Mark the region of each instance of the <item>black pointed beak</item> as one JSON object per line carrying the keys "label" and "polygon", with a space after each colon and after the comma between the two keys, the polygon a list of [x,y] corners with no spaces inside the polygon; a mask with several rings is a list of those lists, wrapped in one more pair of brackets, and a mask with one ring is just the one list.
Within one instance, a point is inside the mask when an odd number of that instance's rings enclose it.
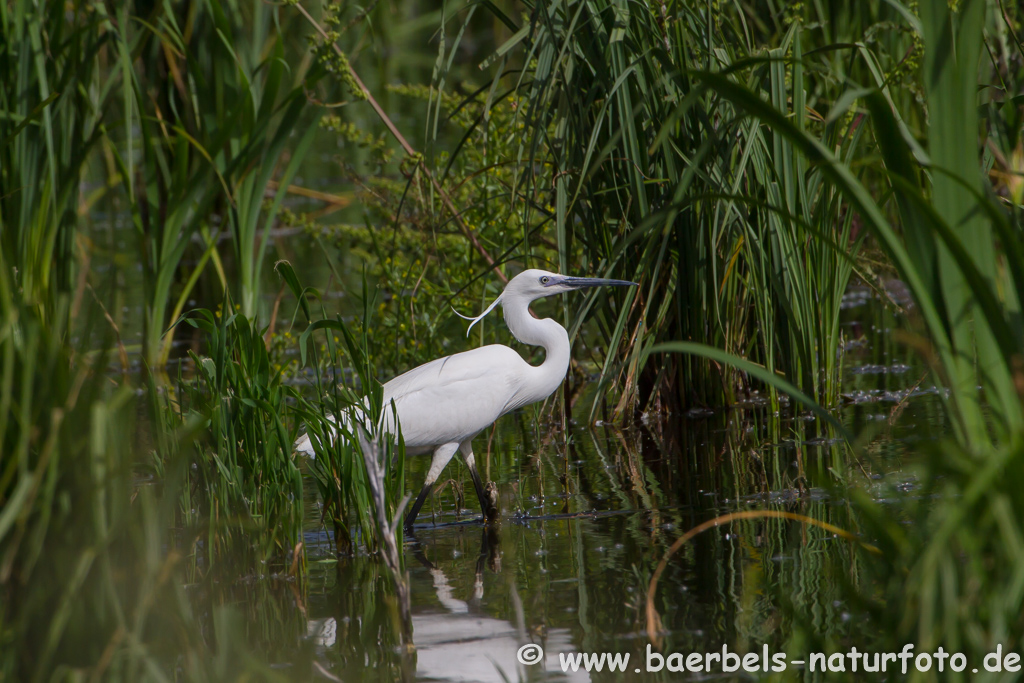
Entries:
{"label": "black pointed beak", "polygon": [[577,289],[604,286],[612,286],[621,287],[638,286],[638,283],[628,281],[611,279],[574,277],[566,276],[556,283]]}

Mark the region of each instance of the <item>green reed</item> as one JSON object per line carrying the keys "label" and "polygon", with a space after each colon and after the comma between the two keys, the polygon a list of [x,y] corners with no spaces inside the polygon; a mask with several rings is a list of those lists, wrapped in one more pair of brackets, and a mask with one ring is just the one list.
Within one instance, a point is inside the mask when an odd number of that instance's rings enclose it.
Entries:
{"label": "green reed", "polygon": [[401,511],[405,489],[404,446],[389,439],[378,441],[376,417],[388,408],[382,405],[382,387],[374,360],[378,346],[369,335],[374,323],[374,297],[370,296],[363,279],[362,318],[354,324],[339,317],[329,318],[322,307],[320,320],[313,320],[310,302],[322,298],[317,290],[302,286],[291,264],[281,261],[276,267],[298,301],[296,316],[300,312],[308,324],[298,340],[302,366],[312,365],[316,400],[302,400],[298,408],[317,454],[308,461],[308,467],[316,482],[323,506],[321,522],[331,524],[338,553],[351,554],[360,546],[377,551],[396,539],[401,543],[401,529],[382,525],[380,519],[392,522]]}
{"label": "green reed", "polygon": [[[307,325],[299,347],[315,373],[316,402],[286,387],[255,320],[270,232],[316,126],[292,137],[308,113],[300,86],[317,78],[290,68],[277,22],[287,11],[261,3],[237,13],[217,2],[196,6],[165,2],[149,10],[57,3],[0,5],[0,99],[0,591],[0,635],[2,676],[26,681],[85,675],[136,680],[164,671],[199,680],[261,672],[236,636],[242,628],[222,605],[249,595],[206,587],[192,603],[182,599],[176,565],[192,556],[191,580],[213,579],[239,548],[242,571],[269,557],[275,569],[301,567],[302,467],[312,473],[339,551],[381,550],[405,494],[403,450],[372,452],[383,471],[383,495],[375,495],[359,433],[331,440],[329,415],[367,399],[369,415],[381,413],[377,359],[406,367],[443,349],[453,326],[437,314],[470,278],[512,259],[642,280],[640,298],[591,298],[580,308],[610,345],[600,396],[618,373],[627,397],[697,405],[739,395],[753,378],[810,404],[834,408],[838,387],[838,302],[856,263],[859,228],[884,247],[915,298],[916,334],[907,336],[951,391],[947,404],[959,443],[937,445],[917,472],[921,487],[902,520],[864,495],[853,510],[800,502],[803,512],[861,530],[883,549],[882,559],[842,547],[812,529],[802,540],[795,569],[774,567],[770,558],[790,547],[795,527],[779,522],[738,523],[741,537],[759,539],[765,581],[791,594],[781,609],[735,561],[735,545],[709,537],[687,557],[741,614],[740,623],[715,626],[753,643],[783,623],[795,650],[860,635],[835,626],[844,594],[869,618],[879,647],[907,640],[975,653],[1021,643],[1021,516],[1020,303],[1024,288],[1019,181],[1019,37],[979,0],[928,4],[919,17],[895,1],[764,13],[737,3],[711,14],[702,6],[621,6],[604,3],[533,3],[523,23],[486,4],[514,37],[494,54],[498,78],[461,100],[448,92],[462,32],[439,47],[425,157],[393,165],[380,154],[387,196],[375,206],[393,229],[387,239],[369,226],[356,236],[391,291],[387,330],[372,333],[378,302],[363,289],[361,320],[309,314],[319,292],[302,288],[290,266],[280,268]],[[67,346],[72,324],[106,331],[98,310],[76,318],[72,292],[80,180],[99,141],[117,169],[108,179],[130,205],[146,282],[145,358],[154,367],[168,358],[175,320],[207,267],[237,266],[237,280],[219,283],[242,303],[242,310],[194,311],[183,322],[199,331],[203,346],[176,393],[152,380],[157,460],[138,465],[129,384],[105,375],[106,356]],[[611,495],[684,529],[700,520],[677,504],[660,510],[664,490],[724,490],[733,498],[761,485],[802,486],[780,458],[747,458],[751,442],[732,433],[727,459],[703,458],[683,483],[649,458],[627,453],[632,479],[598,481]],[[573,522],[584,645],[632,613],[594,616],[607,590],[585,559],[584,523]],[[640,590],[670,537],[661,527],[637,525],[616,557],[638,557],[630,585]],[[401,643],[389,596],[360,604],[370,627],[355,636],[382,661],[378,645]],[[285,608],[261,621],[261,644],[300,636],[302,620]],[[589,485],[583,473],[546,454],[535,465],[575,496]],[[291,454],[293,414],[317,437],[317,457],[304,463]],[[670,595],[658,605],[681,628],[699,628],[703,614]],[[423,162],[464,211],[452,216],[423,174]],[[543,581],[535,555],[514,558],[531,582]],[[451,122],[464,132],[449,152],[442,128]],[[978,57],[984,56],[985,94],[977,107]],[[838,454],[815,463],[847,477]],[[363,664],[358,646],[341,654],[354,669]],[[155,487],[134,478],[152,471],[161,476]],[[415,308],[419,287],[436,302]],[[781,441],[779,421],[771,420],[770,442]],[[747,357],[736,375],[719,368]],[[815,617],[832,629],[817,639]],[[464,306],[489,296],[480,286]],[[226,230],[234,251],[218,251]]]}
{"label": "green reed", "polygon": [[[785,109],[795,124],[866,173],[876,168],[865,145],[865,123],[843,107],[844,80],[880,78],[902,103],[912,98],[916,82],[899,55],[918,55],[919,38],[897,22],[899,10],[882,3],[822,17],[823,8],[785,10],[766,22],[760,12],[738,3],[724,3],[711,13],[702,5],[663,5],[619,7],[613,3],[536,2],[522,22],[492,6],[487,7],[513,34],[482,66],[498,65],[488,98],[510,86],[518,99],[513,212],[524,234],[549,210],[558,269],[608,273],[642,281],[636,297],[588,300],[573,329],[592,311],[603,344],[607,344],[601,383],[626,390],[619,408],[639,403],[668,406],[712,405],[737,398],[749,388],[748,378],[698,357],[646,363],[651,345],[681,338],[722,348],[785,375],[804,392],[828,407],[837,405],[839,388],[839,302],[856,265],[860,237],[838,187],[773,131],[700,85],[698,70],[729,72],[767,101]],[[851,45],[866,33],[868,39],[856,50]]]}
{"label": "green reed", "polygon": [[[603,3],[538,2],[530,5],[530,18],[496,54],[514,54],[526,68],[515,81],[526,131],[518,152],[517,207],[527,217],[553,184],[554,230],[560,268],[608,273],[641,281],[638,298],[595,300],[600,331],[609,348],[602,381],[612,382],[624,366],[624,403],[660,399],[670,405],[716,404],[745,390],[743,377],[727,376],[705,359],[668,360],[666,364],[645,363],[647,349],[660,341],[686,339],[725,348],[790,377],[802,391],[831,406],[838,400],[838,305],[854,266],[850,214],[844,214],[836,187],[793,153],[785,141],[700,87],[689,71],[696,69],[729,70],[765,97],[790,107],[798,126],[841,148],[847,158],[859,157],[860,130],[835,121],[812,120],[806,111],[827,106],[842,93],[820,71],[802,67],[800,20],[788,16],[784,30],[743,30],[744,8],[728,4],[710,18],[702,6],[680,6],[678,16]],[[765,38],[777,47],[762,55],[756,39]],[[539,176],[538,168],[550,169],[550,178]]]}
{"label": "green reed", "polygon": [[[1018,490],[1024,417],[1019,380],[1024,336],[1019,320],[1024,268],[1021,208],[1006,188],[995,187],[983,172],[993,164],[992,151],[1006,160],[1019,144],[1019,106],[1006,106],[1023,78],[1015,64],[1024,54],[1006,15],[988,15],[984,3],[973,2],[952,10],[944,5],[921,8],[929,118],[926,155],[922,156],[901,133],[895,113],[876,95],[868,103],[904,233],[902,244],[882,222],[874,229],[891,253],[919,308],[927,345],[922,345],[935,375],[950,391],[947,407],[957,444],[940,444],[929,455],[921,473],[921,503],[907,509],[908,527],[895,526],[876,506],[862,506],[873,513],[872,528],[887,543],[891,562],[876,568],[885,581],[887,599],[874,605],[882,619],[923,643],[960,649],[979,659],[1000,644],[1005,652],[1018,649],[1024,635],[1019,616],[1024,597],[1018,554],[1023,530]],[[978,84],[987,82],[988,75],[1004,84],[978,98]],[[934,495],[947,503],[935,506],[922,504]],[[978,153],[979,128],[988,151]]]}
{"label": "green reed", "polygon": [[[974,132],[978,127],[977,113],[967,117],[958,109],[968,80],[975,80],[976,57],[964,57],[968,65],[947,60],[938,67],[932,88],[927,152],[908,136],[883,89],[850,93],[865,99],[877,144],[886,164],[885,179],[890,184],[904,239],[888,216],[887,196],[877,200],[848,164],[818,140],[800,130],[788,116],[733,79],[718,73],[695,74],[707,87],[770,126],[804,155],[835,185],[890,256],[894,266],[913,294],[927,339],[914,342],[927,356],[939,380],[951,388],[951,416],[962,445],[980,452],[1018,432],[1021,410],[1014,385],[1015,359],[1023,342],[1014,319],[1019,299],[1020,246],[1019,222],[983,193],[980,168],[972,172],[965,162],[957,168],[968,168],[964,177],[936,160],[968,159],[967,149],[975,149]],[[960,55],[980,55],[981,12],[966,9],[957,37]],[[994,413],[989,425],[980,413],[981,397],[975,387],[985,387],[984,400]],[[929,44],[926,52],[934,62],[942,47]],[[1005,250],[997,259],[995,244]],[[934,18],[936,26],[949,24]]]}
{"label": "green reed", "polygon": [[[163,5],[145,21],[133,21],[130,8],[121,9],[117,42],[124,90],[123,133],[113,148],[138,234],[146,284],[144,357],[151,366],[162,366],[169,358],[172,335],[163,333],[182,310],[204,266],[212,260],[217,266],[222,290],[228,287],[216,242],[227,233],[233,245],[238,277],[232,278],[244,315],[254,319],[271,229],[284,196],[311,143],[313,126],[299,137],[283,170],[278,168],[283,152],[307,107],[303,87],[313,87],[304,68],[289,69],[280,35],[272,30],[280,21],[278,8],[263,4],[252,5],[250,17],[213,1],[185,18],[179,5]],[[200,265],[186,279],[180,264],[195,241],[200,244]],[[157,81],[154,74],[170,72],[172,79]]]}
{"label": "green reed", "polygon": [[882,557],[864,562],[871,579],[884,587],[882,595],[861,594],[862,606],[878,621],[880,642],[891,645],[907,639],[923,648],[961,650],[977,662],[998,643],[1012,650],[1024,634],[1018,618],[1024,600],[1015,553],[1022,533],[1015,501],[1022,431],[1018,376],[1024,340],[1018,318],[1024,268],[1019,205],[995,197],[1006,189],[992,186],[981,171],[993,159],[979,148],[978,130],[986,134],[986,148],[1007,159],[1014,150],[998,148],[999,143],[1019,141],[1019,133],[1007,135],[1019,115],[1015,107],[1000,106],[997,94],[978,107],[978,85],[991,73],[1020,77],[1011,65],[1021,53],[1020,44],[1007,39],[1004,51],[984,50],[984,29],[1009,37],[1012,32],[1001,17],[986,16],[984,2],[971,2],[952,10],[945,3],[929,4],[911,24],[923,36],[928,118],[924,145],[911,135],[885,84],[851,91],[844,99],[847,105],[862,99],[885,167],[878,181],[887,191],[863,184],[849,162],[805,132],[787,114],[730,75],[704,72],[695,75],[703,84],[785,138],[840,191],[865,228],[883,247],[914,298],[917,332],[905,336],[906,342],[925,356],[937,382],[950,390],[946,404],[956,441],[931,447],[916,472],[920,489],[906,506],[906,524],[899,524],[884,506],[859,493],[857,511],[866,532],[882,546]]}
{"label": "green reed", "polygon": [[105,18],[79,3],[65,11],[65,3],[6,3],[0,7],[0,208],[0,246],[14,270],[14,285],[48,317],[56,314],[57,301],[75,289],[76,232],[79,213],[79,188],[93,152],[102,137],[106,111],[115,91],[105,82],[101,54],[110,44]]}
{"label": "green reed", "polygon": [[[4,38],[0,59],[4,85],[0,95],[0,219],[5,253],[18,265],[16,280],[48,311],[59,293],[73,289],[76,257],[88,260],[101,245],[75,238],[78,221],[102,198],[116,211],[127,205],[136,229],[145,290],[143,356],[149,367],[162,367],[169,358],[173,334],[163,334],[182,311],[209,262],[215,265],[221,291],[230,287],[250,319],[257,314],[258,294],[277,212],[311,144],[315,124],[292,141],[292,133],[311,117],[305,93],[323,70],[284,51],[294,12],[260,2],[238,11],[217,1],[193,7],[180,1],[153,5],[73,3],[66,15],[64,2],[17,3],[0,8],[0,25]],[[102,186],[82,197],[81,182],[102,176]],[[200,265],[187,273],[181,263],[193,252]],[[235,250],[221,254],[217,243],[228,235]],[[234,262],[238,277],[226,275],[224,262]]]}
{"label": "green reed", "polygon": [[[35,297],[16,288],[7,259],[0,254],[0,589],[0,679],[24,681],[81,680],[160,681],[177,676],[190,680],[221,680],[228,669],[262,677],[267,668],[248,656],[230,605],[209,605],[197,614],[207,614],[208,624],[193,611],[182,586],[183,551],[173,533],[185,460],[170,455],[164,463],[164,477],[154,482],[136,418],[136,393],[129,376],[117,376],[107,370],[115,335],[101,309],[87,301],[77,309],[70,307],[71,296],[59,296],[45,317]],[[69,344],[65,319],[86,339],[99,339],[99,348],[76,348]],[[184,442],[200,423],[180,424],[176,439]],[[217,647],[210,647],[199,634],[207,628],[216,635]]]}
{"label": "green reed", "polygon": [[204,541],[205,566],[213,566],[222,557],[241,557],[251,550],[253,560],[286,563],[301,539],[303,490],[302,477],[292,449],[294,434],[287,420],[288,404],[297,398],[294,389],[283,384],[281,372],[272,365],[262,329],[226,304],[217,314],[203,309],[189,313],[182,321],[202,331],[205,343],[202,356],[190,351],[196,375],[178,384],[176,405],[163,405],[161,410],[179,410],[182,422],[205,419],[207,428],[194,440],[194,457],[182,503],[185,526]]}

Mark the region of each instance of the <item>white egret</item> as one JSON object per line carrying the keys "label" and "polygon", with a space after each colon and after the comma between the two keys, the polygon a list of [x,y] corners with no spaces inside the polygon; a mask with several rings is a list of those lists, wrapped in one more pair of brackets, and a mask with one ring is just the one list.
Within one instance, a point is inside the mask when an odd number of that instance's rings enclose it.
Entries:
{"label": "white egret", "polygon": [[[573,277],[532,269],[524,271],[509,281],[501,295],[477,318],[462,317],[472,321],[470,328],[501,303],[508,329],[522,343],[543,347],[546,359],[538,366],[529,365],[514,349],[501,345],[490,345],[434,360],[392,379],[383,386],[383,404],[386,408],[381,420],[384,433],[394,433],[389,406],[394,404],[408,456],[433,452],[433,458],[421,491],[405,520],[406,529],[411,527],[436,480],[457,451],[461,452],[470,473],[485,517],[491,519],[497,512],[490,503],[476,467],[472,446],[472,439],[503,415],[520,407],[545,399],[555,391],[566,376],[570,359],[570,342],[566,331],[557,321],[532,317],[529,304],[540,298],[596,286],[633,286],[637,283],[618,280]],[[312,455],[313,447],[308,434],[296,441],[296,450]]]}

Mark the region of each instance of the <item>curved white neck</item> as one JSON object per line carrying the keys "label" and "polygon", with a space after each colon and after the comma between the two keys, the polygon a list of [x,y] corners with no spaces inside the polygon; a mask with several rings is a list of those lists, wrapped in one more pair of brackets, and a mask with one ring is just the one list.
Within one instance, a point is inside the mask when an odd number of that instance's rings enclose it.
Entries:
{"label": "curved white neck", "polygon": [[529,313],[528,303],[516,302],[503,306],[504,316],[507,325],[514,336],[523,343],[545,348],[545,361],[539,366],[531,366],[533,370],[526,390],[533,401],[540,400],[547,397],[559,386],[566,375],[569,365],[571,348],[567,332],[560,324],[551,319],[536,319]]}

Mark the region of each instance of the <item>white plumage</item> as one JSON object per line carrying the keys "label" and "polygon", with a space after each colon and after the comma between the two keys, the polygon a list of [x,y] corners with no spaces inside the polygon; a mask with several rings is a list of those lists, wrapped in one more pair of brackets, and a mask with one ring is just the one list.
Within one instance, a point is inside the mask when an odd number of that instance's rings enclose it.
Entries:
{"label": "white plumage", "polygon": [[[554,320],[533,318],[528,305],[536,299],[582,288],[604,285],[629,286],[635,283],[613,280],[568,277],[540,270],[526,270],[511,280],[493,304],[472,322],[470,327],[501,303],[508,328],[521,342],[545,348],[545,360],[540,366],[532,366],[510,348],[502,345],[491,345],[433,360],[393,379],[383,385],[384,432],[395,433],[389,407],[393,399],[408,455],[433,452],[433,459],[423,487],[406,520],[407,528],[412,525],[433,484],[456,451],[461,451],[472,476],[479,500],[486,516],[491,519],[497,512],[487,498],[476,467],[471,445],[472,439],[506,413],[545,398],[555,391],[566,375],[570,358],[570,343],[565,329]],[[313,455],[313,446],[307,434],[296,442],[296,450]]]}

